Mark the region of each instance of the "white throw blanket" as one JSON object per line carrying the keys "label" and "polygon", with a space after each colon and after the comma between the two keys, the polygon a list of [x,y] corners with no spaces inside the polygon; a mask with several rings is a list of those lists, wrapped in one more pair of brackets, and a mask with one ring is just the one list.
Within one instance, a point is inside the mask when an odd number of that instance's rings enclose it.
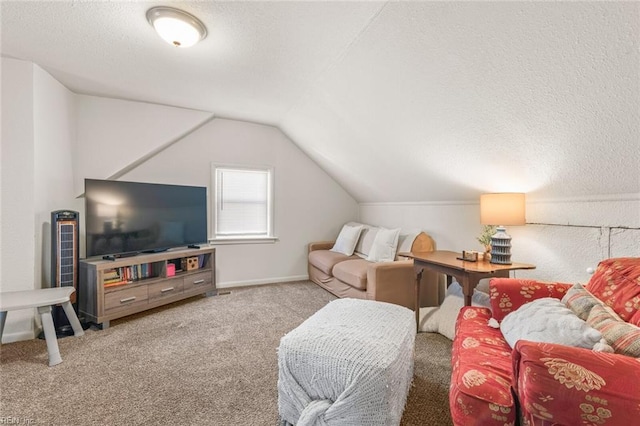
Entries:
{"label": "white throw blanket", "polygon": [[352,299],[340,299],[331,302],[281,339],[278,354],[279,373],[278,388],[278,406],[283,425],[294,424],[299,426],[320,425],[399,425],[413,374],[413,356],[416,331],[415,317],[412,311],[401,306],[380,302]]}

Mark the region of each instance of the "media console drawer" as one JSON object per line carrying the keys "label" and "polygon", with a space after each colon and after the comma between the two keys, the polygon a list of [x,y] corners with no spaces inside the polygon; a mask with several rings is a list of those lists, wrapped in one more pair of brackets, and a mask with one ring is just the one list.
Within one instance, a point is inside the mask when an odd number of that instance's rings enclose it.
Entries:
{"label": "media console drawer", "polygon": [[175,278],[152,284],[148,285],[148,298],[150,302],[159,299],[172,296],[183,292],[183,287],[184,283],[183,279],[179,278]]}
{"label": "media console drawer", "polygon": [[210,287],[212,283],[212,275],[211,271],[194,274],[184,277],[184,292],[189,292],[198,290],[198,289]]}
{"label": "media console drawer", "polygon": [[138,286],[130,289],[121,289],[105,293],[104,298],[104,307],[105,313],[111,312],[118,309],[124,309],[129,307],[147,303],[148,295],[147,286]]}

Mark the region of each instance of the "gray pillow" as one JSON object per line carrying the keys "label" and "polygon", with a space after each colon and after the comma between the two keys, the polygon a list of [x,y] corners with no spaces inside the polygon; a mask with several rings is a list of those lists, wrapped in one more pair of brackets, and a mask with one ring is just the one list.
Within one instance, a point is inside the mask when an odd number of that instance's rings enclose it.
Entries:
{"label": "gray pillow", "polygon": [[586,321],[593,306],[602,304],[602,302],[586,290],[580,283],[577,283],[569,289],[562,299],[562,303],[566,305],[570,309],[581,319]]}

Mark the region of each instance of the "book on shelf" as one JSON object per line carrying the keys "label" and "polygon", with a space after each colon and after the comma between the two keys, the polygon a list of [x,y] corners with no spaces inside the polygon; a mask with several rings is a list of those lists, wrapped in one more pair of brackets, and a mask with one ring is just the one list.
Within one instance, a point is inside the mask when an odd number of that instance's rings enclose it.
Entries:
{"label": "book on shelf", "polygon": [[103,285],[104,288],[114,287],[117,286],[124,285],[129,283],[129,281],[119,280],[121,281],[117,281],[108,283],[105,282]]}
{"label": "book on shelf", "polygon": [[108,279],[116,277],[119,277],[119,274],[117,270],[115,269],[111,269],[103,271],[103,277],[104,279]]}

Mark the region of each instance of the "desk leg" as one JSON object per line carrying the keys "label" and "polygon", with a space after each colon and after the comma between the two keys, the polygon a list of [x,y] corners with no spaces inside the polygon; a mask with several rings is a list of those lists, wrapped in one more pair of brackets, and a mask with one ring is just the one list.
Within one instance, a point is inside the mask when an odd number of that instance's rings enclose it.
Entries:
{"label": "desk leg", "polygon": [[57,338],[51,313],[51,306],[43,306],[37,308],[41,318],[48,352],[49,358],[49,366],[54,366],[62,362],[57,341]]}
{"label": "desk leg", "polygon": [[85,334],[75,312],[69,300],[67,302],[62,303],[62,307],[74,332],[74,336],[81,336]]}
{"label": "desk leg", "polygon": [[464,306],[471,306],[472,302],[472,296],[476,287],[479,282],[479,278],[474,276],[464,275],[461,280],[460,284],[462,285],[464,298]]}
{"label": "desk leg", "polygon": [[422,268],[421,270],[416,273],[415,292],[415,310],[416,328],[416,332],[419,332],[419,323],[420,301],[420,285],[423,272]]}
{"label": "desk leg", "polygon": [[470,281],[468,277],[465,277],[463,287],[464,298],[464,302],[465,306],[471,306],[472,302],[472,297],[475,286],[471,286],[469,281]]}

